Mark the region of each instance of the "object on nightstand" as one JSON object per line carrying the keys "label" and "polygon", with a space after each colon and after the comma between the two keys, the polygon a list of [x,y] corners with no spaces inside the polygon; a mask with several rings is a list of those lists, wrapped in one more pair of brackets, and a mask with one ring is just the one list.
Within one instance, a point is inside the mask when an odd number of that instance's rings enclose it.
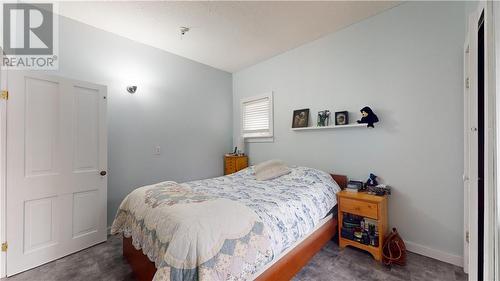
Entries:
{"label": "object on nightstand", "polygon": [[378,185],[377,176],[375,174],[371,173],[370,173],[369,177],[365,184],[365,185],[369,187],[370,186],[376,186]]}
{"label": "object on nightstand", "polygon": [[380,184],[376,186],[371,186],[367,188],[367,190],[369,194],[373,194],[379,196],[390,195],[391,193],[391,188],[388,186],[384,184]]}
{"label": "object on nightstand", "polygon": [[345,190],[349,192],[357,192],[363,190],[363,182],[359,181],[349,181],[347,184],[347,188]]}

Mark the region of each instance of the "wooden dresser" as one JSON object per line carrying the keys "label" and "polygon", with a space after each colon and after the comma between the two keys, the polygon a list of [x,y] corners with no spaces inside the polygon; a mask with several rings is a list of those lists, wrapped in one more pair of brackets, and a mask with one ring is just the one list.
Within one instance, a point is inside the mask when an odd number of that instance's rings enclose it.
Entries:
{"label": "wooden dresser", "polygon": [[225,155],[224,158],[224,174],[226,175],[234,173],[247,167],[248,167],[248,157],[245,155],[240,156],[236,155]]}
{"label": "wooden dresser", "polygon": [[[369,252],[378,261],[382,261],[382,249],[387,229],[388,220],[387,219],[387,195],[383,196],[370,195],[365,192],[355,192],[341,191],[337,193],[338,203],[339,241],[340,248],[347,246],[352,246]],[[343,215],[345,213],[351,214],[370,219],[376,222],[378,231],[378,245],[377,247],[361,243],[353,240],[347,239],[342,237]]]}

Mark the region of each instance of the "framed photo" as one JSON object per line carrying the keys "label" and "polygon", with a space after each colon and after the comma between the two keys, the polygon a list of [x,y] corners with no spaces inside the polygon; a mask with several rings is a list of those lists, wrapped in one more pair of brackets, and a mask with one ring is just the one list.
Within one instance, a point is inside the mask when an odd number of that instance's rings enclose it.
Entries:
{"label": "framed photo", "polygon": [[339,126],[344,125],[345,125],[349,124],[348,117],[348,111],[342,111],[340,112],[335,112],[335,125]]}
{"label": "framed photo", "polygon": [[302,109],[298,110],[294,110],[293,113],[292,128],[295,128],[308,127],[309,119],[309,109]]}
{"label": "framed photo", "polygon": [[317,126],[320,127],[327,126],[329,125],[330,115],[330,111],[328,110],[318,111],[317,122]]}

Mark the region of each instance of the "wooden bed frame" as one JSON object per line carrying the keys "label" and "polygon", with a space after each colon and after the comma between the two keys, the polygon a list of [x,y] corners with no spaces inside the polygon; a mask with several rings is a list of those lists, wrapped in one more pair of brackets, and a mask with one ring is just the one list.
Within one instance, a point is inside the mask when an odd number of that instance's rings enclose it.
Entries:
{"label": "wooden bed frame", "polygon": [[[275,281],[288,280],[292,279],[295,274],[299,272],[302,267],[306,265],[313,256],[330,240],[337,234],[337,218],[335,216],[310,235],[303,241],[255,279],[259,281],[267,281],[271,280]],[[132,243],[132,238],[127,238],[123,237],[123,255],[130,264],[136,280],[141,281],[151,281],[156,271],[156,267],[141,250],[136,250]],[[337,182],[339,186],[343,189],[347,186],[347,176],[331,174],[332,178]]]}

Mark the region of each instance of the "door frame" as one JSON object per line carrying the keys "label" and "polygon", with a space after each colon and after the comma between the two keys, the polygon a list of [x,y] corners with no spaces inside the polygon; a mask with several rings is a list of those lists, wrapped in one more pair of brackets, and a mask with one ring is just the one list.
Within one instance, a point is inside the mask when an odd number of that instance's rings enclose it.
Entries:
{"label": "door frame", "polygon": [[[495,192],[494,219],[494,230],[495,232],[493,236],[495,250],[493,254],[494,272],[494,279],[499,281],[500,277],[500,225],[500,182],[498,179],[498,175],[500,175],[500,166],[498,162],[498,154],[495,160],[496,167],[496,177]],[[496,108],[500,108],[500,98],[497,96],[500,95],[500,54],[500,43],[500,3],[493,0],[492,7],[492,21],[495,43],[493,47],[495,52],[495,60],[493,69],[494,73],[493,76],[495,79],[494,84],[496,84],[494,90],[496,90]],[[496,113],[496,118],[496,151],[498,152],[500,148],[500,140],[498,137],[500,134],[500,127],[497,125],[500,124],[500,114]]]}
{"label": "door frame", "polygon": [[469,162],[470,164],[470,142],[469,138],[470,132],[470,118],[469,109],[471,101],[470,98],[471,96],[469,88],[470,83],[469,79],[470,75],[470,33],[467,32],[463,51],[464,55],[463,65],[464,69],[463,73],[464,85],[464,90],[463,94],[464,102],[464,129],[463,133],[464,139],[464,169],[463,173],[464,193],[464,226],[463,230],[464,235],[463,242],[463,268],[465,273],[469,273],[469,226],[470,222],[469,213],[470,175]]}
{"label": "door frame", "polygon": [[[468,119],[471,131],[478,121],[474,119],[477,114],[477,80],[478,74],[477,49],[478,41],[477,37],[479,20],[482,13],[484,13],[484,46],[485,50],[484,95],[484,210],[484,244],[483,248],[484,258],[483,276],[484,280],[494,280],[495,270],[495,238],[496,196],[497,185],[496,174],[500,172],[500,168],[496,166],[497,160],[497,149],[496,136],[499,132],[496,125],[500,120],[496,114],[495,71],[494,32],[492,20],[493,16],[493,3],[489,1],[483,1],[478,4],[477,10],[468,17],[468,38],[470,54],[469,58],[468,77],[470,86],[468,90],[471,111],[464,113]],[[464,245],[464,259],[468,254],[468,264],[464,260],[464,270],[468,271],[470,280],[476,280],[478,275],[478,204],[477,175],[467,173],[471,171],[464,171],[464,181],[470,177],[469,190],[465,194],[468,205],[463,205],[466,212],[464,220],[468,220],[469,234],[469,252],[465,253],[467,249]],[[477,165],[477,151],[469,151],[469,165]],[[477,140],[477,134],[473,134],[473,138],[470,142]],[[464,228],[468,227],[465,222]]]}
{"label": "door frame", "polygon": [[493,1],[483,1],[479,3],[478,16],[484,12],[484,27],[485,69],[484,78],[485,88],[484,98],[485,104],[484,108],[485,110],[485,154],[484,159],[485,163],[484,176],[484,247],[483,251],[484,255],[484,273],[483,271],[484,280],[494,280],[495,265],[494,262],[495,228],[496,192],[496,173],[495,168],[497,162],[496,147],[496,117],[495,70],[495,51],[493,21]]}
{"label": "door frame", "polygon": [[[0,99],[0,243],[6,242],[6,199],[7,201],[6,192],[6,155],[7,125],[7,99]],[[0,278],[6,277],[7,271],[7,265],[6,252],[0,251]],[[0,66],[0,90],[4,90],[7,89],[7,81],[8,71]],[[3,59],[3,54],[1,54],[0,59]]]}
{"label": "door frame", "polygon": [[468,223],[464,223],[466,230],[464,234],[464,243],[468,243],[468,248],[469,252],[463,255],[469,260],[464,261],[464,271],[468,273],[468,276],[475,276],[477,279],[478,259],[478,209],[477,178],[477,168],[473,168],[472,164],[477,166],[478,151],[470,148],[477,147],[477,131],[474,133],[474,127],[477,126],[477,71],[477,27],[476,23],[478,18],[475,12],[468,16],[468,37],[465,44],[469,46],[468,60],[468,68],[466,71],[467,76],[464,79],[464,94],[468,95],[467,100],[467,107],[463,115],[467,117],[467,121],[464,125],[467,137],[467,143],[469,147],[467,150],[468,154],[464,159],[464,168],[464,181],[465,189],[464,196],[469,204],[463,206],[467,213],[464,218],[468,220]]}

